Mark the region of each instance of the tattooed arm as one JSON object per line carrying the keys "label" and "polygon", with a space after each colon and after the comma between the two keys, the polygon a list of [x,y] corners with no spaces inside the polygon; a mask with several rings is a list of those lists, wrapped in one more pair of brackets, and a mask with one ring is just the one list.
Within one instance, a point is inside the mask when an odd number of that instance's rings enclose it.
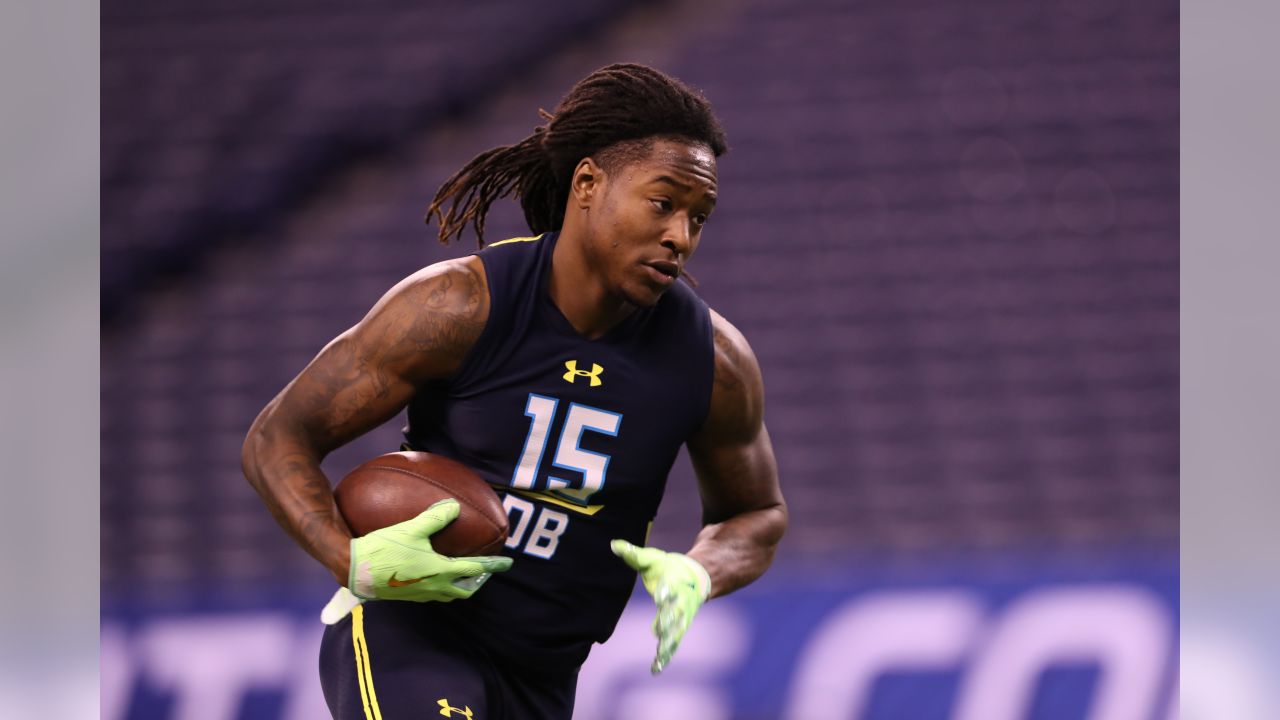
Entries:
{"label": "tattooed arm", "polygon": [[771,564],[776,547],[787,527],[787,510],[779,487],[776,463],[763,416],[763,383],[758,363],[745,338],[728,321],[713,311],[712,319],[715,354],[714,382],[710,410],[704,425],[687,444],[699,483],[704,525],[688,555],[706,567],[712,581],[711,597],[725,595],[757,579]]}
{"label": "tattooed arm", "polygon": [[329,482],[319,464],[330,452],[385,422],[405,407],[418,387],[426,381],[453,375],[483,329],[489,310],[489,296],[482,263],[476,256],[439,263],[417,272],[392,288],[359,323],[334,339],[262,410],[249,431],[241,453],[244,475],[263,499],[277,521],[306,551],[326,566],[342,586],[347,584],[350,532],[338,511]]}

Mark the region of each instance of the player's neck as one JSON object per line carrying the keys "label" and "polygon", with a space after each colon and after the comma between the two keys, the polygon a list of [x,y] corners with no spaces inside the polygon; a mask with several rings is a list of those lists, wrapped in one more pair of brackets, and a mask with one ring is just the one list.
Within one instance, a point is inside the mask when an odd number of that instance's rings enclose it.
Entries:
{"label": "player's neck", "polygon": [[577,332],[587,339],[595,339],[605,334],[634,311],[635,307],[624,299],[609,291],[601,274],[592,268],[571,228],[567,222],[554,249],[548,291],[552,301]]}

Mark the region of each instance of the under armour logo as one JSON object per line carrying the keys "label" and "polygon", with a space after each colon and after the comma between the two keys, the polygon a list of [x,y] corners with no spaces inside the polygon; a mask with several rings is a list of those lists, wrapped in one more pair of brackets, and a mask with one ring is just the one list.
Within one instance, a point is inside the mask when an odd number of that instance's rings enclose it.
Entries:
{"label": "under armour logo", "polygon": [[447,700],[442,698],[436,702],[441,708],[439,714],[446,717],[452,717],[453,713],[457,713],[468,720],[472,720],[472,710],[467,706],[461,709],[450,706]]}
{"label": "under armour logo", "polygon": [[564,364],[568,371],[563,375],[563,379],[570,383],[574,383],[576,377],[590,377],[590,386],[594,387],[602,385],[602,380],[599,378],[603,371],[603,366],[593,363],[591,371],[581,370],[577,369],[577,360],[567,360]]}

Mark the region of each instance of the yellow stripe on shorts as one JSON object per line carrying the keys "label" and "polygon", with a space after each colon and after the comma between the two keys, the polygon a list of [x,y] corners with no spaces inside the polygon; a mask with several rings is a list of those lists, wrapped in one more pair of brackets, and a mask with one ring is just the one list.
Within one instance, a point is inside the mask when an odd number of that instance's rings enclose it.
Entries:
{"label": "yellow stripe on shorts", "polygon": [[352,610],[352,636],[359,687],[364,709],[366,720],[382,720],[372,680],[372,676],[363,623],[363,605],[356,605]]}

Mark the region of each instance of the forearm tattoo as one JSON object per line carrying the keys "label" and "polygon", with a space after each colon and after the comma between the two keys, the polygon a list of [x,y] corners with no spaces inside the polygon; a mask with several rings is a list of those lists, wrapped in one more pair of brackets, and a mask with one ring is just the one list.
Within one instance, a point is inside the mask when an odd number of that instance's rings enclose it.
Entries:
{"label": "forearm tattoo", "polygon": [[410,400],[417,383],[453,373],[478,337],[487,319],[487,291],[479,274],[467,264],[460,263],[412,282],[380,303],[361,324],[334,340],[269,407],[251,430],[245,473],[281,526],[310,553],[332,569],[338,564],[331,555],[340,549],[335,539],[350,533],[336,507],[330,484],[318,465],[326,454],[393,417]]}

